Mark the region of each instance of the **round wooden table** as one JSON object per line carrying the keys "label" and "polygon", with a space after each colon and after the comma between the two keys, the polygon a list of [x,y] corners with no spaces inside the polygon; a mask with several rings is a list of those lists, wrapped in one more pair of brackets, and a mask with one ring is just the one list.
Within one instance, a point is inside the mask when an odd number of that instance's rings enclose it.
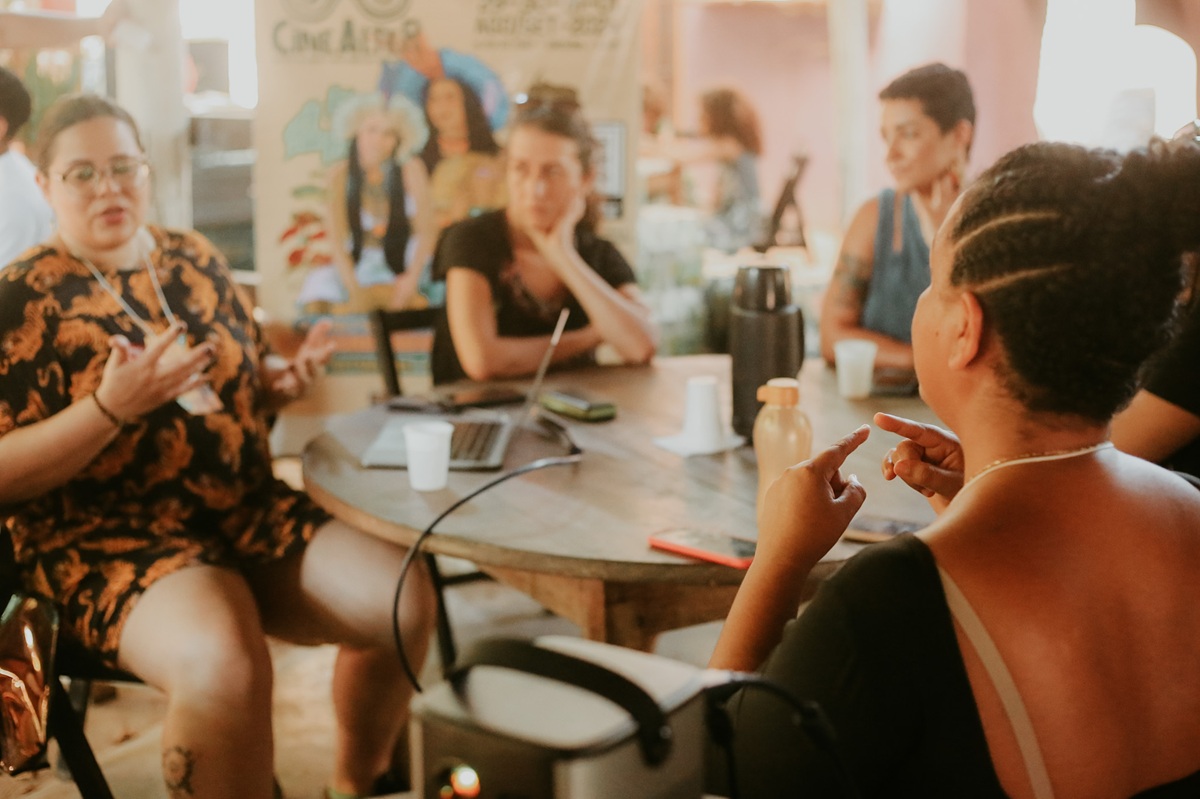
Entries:
{"label": "round wooden table", "polygon": [[[724,419],[730,419],[729,358],[721,354],[657,359],[650,367],[596,367],[549,375],[546,387],[575,388],[617,402],[617,418],[604,423],[569,422],[571,435],[585,452],[579,464],[530,472],[494,487],[444,519],[424,546],[428,552],[468,559],[499,581],[523,591],[555,613],[578,624],[588,638],[648,650],[659,632],[725,617],[744,572],[651,549],[646,540],[654,532],[677,527],[714,529],[750,538],[755,536],[756,461],[749,445],[713,455],[683,458],[655,445],[651,439],[680,431],[687,378],[711,374],[720,380]],[[441,512],[459,498],[497,475],[493,472],[452,472],[447,489],[423,494],[410,490],[404,470],[363,468],[358,461],[390,413],[380,406],[329,419],[325,433],[308,444],[303,456],[304,483],[312,496],[338,518],[376,535],[407,545]],[[916,397],[844,400],[837,393],[834,373],[812,358],[801,371],[801,403],[814,424],[814,448],[824,447],[866,421],[877,409],[936,423],[931,411]],[[866,444],[848,460],[845,471],[856,473],[869,491],[865,512],[899,520],[928,521],[934,516],[923,498],[898,482],[884,483],[878,463],[895,438],[876,429]],[[506,469],[564,450],[563,444],[529,430],[519,433],[508,453]],[[840,541],[811,577],[814,585],[862,546]]]}

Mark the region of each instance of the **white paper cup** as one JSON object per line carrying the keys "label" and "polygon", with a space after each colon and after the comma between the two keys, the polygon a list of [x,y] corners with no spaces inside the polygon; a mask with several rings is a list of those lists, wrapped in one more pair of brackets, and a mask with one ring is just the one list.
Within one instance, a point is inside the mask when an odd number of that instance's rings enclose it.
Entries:
{"label": "white paper cup", "polygon": [[683,431],[684,440],[697,452],[710,452],[719,450],[724,442],[723,426],[721,421],[717,379],[712,376],[697,376],[688,378]]}
{"label": "white paper cup", "polygon": [[874,367],[877,350],[877,343],[863,339],[843,339],[834,344],[837,379],[839,393],[845,398],[858,399],[869,397],[872,388]]}
{"label": "white paper cup", "polygon": [[418,491],[432,491],[446,488],[448,479],[451,438],[454,427],[449,422],[438,420],[408,422],[402,429],[405,441],[408,473],[411,487]]}

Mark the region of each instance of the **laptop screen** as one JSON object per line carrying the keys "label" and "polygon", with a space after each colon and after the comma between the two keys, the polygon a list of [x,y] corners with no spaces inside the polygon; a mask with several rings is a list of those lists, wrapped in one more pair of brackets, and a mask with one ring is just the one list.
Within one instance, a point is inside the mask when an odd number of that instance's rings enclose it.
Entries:
{"label": "laptop screen", "polygon": [[543,382],[565,327],[569,314],[569,308],[564,307],[561,311],[557,321],[548,346],[542,358],[532,383],[528,391],[520,415],[515,420],[520,424],[537,416],[538,400]]}

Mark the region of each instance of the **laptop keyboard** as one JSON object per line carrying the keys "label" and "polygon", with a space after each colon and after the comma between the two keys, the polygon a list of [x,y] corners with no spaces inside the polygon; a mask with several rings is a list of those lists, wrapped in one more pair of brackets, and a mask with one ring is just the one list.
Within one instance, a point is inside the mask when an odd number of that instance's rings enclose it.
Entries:
{"label": "laptop keyboard", "polygon": [[451,460],[463,460],[474,461],[481,460],[490,450],[502,427],[502,423],[495,421],[455,421],[451,442]]}

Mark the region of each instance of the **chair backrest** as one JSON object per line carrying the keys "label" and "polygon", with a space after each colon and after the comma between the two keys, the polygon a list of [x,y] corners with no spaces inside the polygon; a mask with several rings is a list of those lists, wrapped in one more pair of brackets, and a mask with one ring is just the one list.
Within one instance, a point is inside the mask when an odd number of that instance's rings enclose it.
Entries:
{"label": "chair backrest", "polygon": [[433,328],[442,309],[434,307],[421,309],[407,310],[396,310],[376,309],[370,313],[370,322],[374,337],[378,367],[384,381],[385,389],[389,396],[399,396],[402,392],[396,367],[395,354],[392,337],[395,332]]}
{"label": "chair backrest", "polygon": [[800,245],[808,248],[803,232],[804,223],[803,214],[796,196],[797,189],[806,169],[809,160],[807,155],[799,154],[793,156],[793,167],[780,192],[771,216],[766,225],[765,237],[758,249],[763,251],[778,243],[778,239],[784,217],[789,208],[795,208],[799,230]]}

